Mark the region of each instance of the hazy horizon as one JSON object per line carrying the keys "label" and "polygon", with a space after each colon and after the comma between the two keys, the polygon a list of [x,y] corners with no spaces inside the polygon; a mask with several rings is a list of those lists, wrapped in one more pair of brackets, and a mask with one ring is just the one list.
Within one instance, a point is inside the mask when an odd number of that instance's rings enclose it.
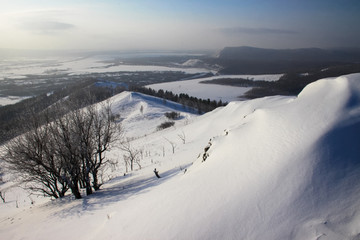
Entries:
{"label": "hazy horizon", "polygon": [[94,51],[108,51],[112,50],[129,51],[156,51],[219,50],[225,47],[234,46],[248,46],[264,48],[286,49],[293,48],[329,48],[346,47],[351,48],[360,46],[360,33],[357,29],[360,21],[360,2],[356,0],[340,1],[336,0],[302,1],[292,1],[278,0],[268,1],[262,0],[194,1],[156,0],[152,1],[140,0],[131,2],[110,0],[100,2],[95,0],[60,1],[24,0],[3,1],[0,11],[0,29],[2,33],[0,40],[0,49],[10,49],[59,51],[63,50]]}

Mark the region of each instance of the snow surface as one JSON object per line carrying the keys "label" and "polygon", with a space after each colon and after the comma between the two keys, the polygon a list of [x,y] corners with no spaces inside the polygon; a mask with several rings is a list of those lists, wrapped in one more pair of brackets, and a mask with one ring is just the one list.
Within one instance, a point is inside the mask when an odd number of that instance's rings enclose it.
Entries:
{"label": "snow surface", "polygon": [[[185,122],[195,116],[196,111],[192,109],[186,109],[180,104],[154,97],[138,93],[130,92],[123,92],[110,99],[112,106],[112,111],[120,114],[120,120],[124,127],[125,132],[128,137],[141,137],[155,132],[158,126],[161,122],[170,121],[163,115],[167,112],[171,112],[176,111],[181,113],[180,119]],[[138,127],[143,126],[145,127]]]}
{"label": "snow surface", "polygon": [[[240,102],[232,102],[224,107],[198,117],[190,116],[178,121],[174,127],[140,137],[134,140],[132,144],[148,153],[143,159],[143,168],[123,177],[123,168],[114,169],[113,178],[105,184],[99,192],[79,200],[69,197],[44,203],[36,200],[34,205],[25,205],[26,195],[16,191],[19,207],[15,208],[15,199],[0,205],[0,235],[2,239],[235,239],[310,239],[360,239],[360,182],[358,178],[360,171],[360,150],[359,146],[360,124],[360,74],[353,74],[331,79],[323,79],[309,85],[296,97],[286,97],[276,96]],[[139,118],[135,117],[127,123],[127,118],[139,114],[139,103],[150,106],[158,101],[133,93],[124,93],[113,98],[113,104],[120,113],[128,107],[134,109],[124,113],[123,126],[135,125]],[[156,124],[139,119],[138,131],[152,128]],[[114,158],[121,156],[120,150],[115,149],[107,156]],[[202,162],[204,147],[210,144],[206,161]],[[152,171],[156,167],[163,178],[157,179]],[[182,143],[178,136],[182,132],[186,137],[186,144]],[[173,155],[168,140],[177,144]],[[145,113],[153,116],[158,111],[155,107]],[[12,190],[7,189],[10,196]]]}
{"label": "snow surface", "polygon": [[196,68],[192,66],[186,65],[175,67],[140,65],[119,64],[115,65],[104,61],[114,60],[117,56],[111,56],[93,55],[95,56],[81,57],[68,57],[46,58],[37,59],[29,58],[20,58],[0,59],[0,80],[9,79],[16,79],[26,78],[27,75],[50,75],[63,74],[67,73],[71,75],[94,73],[121,72],[157,71],[163,72],[172,71],[178,71],[192,74],[196,73],[211,72],[210,70],[203,68]]}
{"label": "snow surface", "polygon": [[147,87],[157,90],[161,89],[165,90],[170,91],[176,94],[184,93],[194,97],[197,97],[203,99],[207,99],[226,102],[236,101],[240,100],[242,95],[253,88],[251,87],[240,87],[223,85],[206,83],[201,83],[202,81],[206,81],[225,78],[241,78],[256,81],[262,80],[267,81],[277,81],[284,74],[268,74],[266,75],[224,75],[201,78],[191,80],[170,82],[155,84],[148,85]]}
{"label": "snow surface", "polygon": [[12,96],[2,97],[0,95],[0,106],[11,105],[11,104],[15,104],[25,99],[30,98],[30,96],[28,97],[26,97]]}
{"label": "snow surface", "polygon": [[188,60],[180,65],[183,65],[181,66],[188,67],[195,67],[200,66],[204,64],[203,61],[202,61],[198,59],[190,59]]}

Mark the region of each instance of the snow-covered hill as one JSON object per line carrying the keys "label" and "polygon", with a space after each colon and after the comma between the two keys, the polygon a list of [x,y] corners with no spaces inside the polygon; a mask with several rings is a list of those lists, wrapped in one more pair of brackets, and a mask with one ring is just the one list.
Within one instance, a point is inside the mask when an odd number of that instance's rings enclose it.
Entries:
{"label": "snow-covered hill", "polygon": [[[131,143],[149,153],[143,158],[144,168],[123,177],[121,167],[117,176],[104,185],[101,191],[80,200],[64,199],[17,209],[12,202],[0,204],[1,238],[10,239],[223,239],[360,239],[360,140],[360,74],[353,74],[332,79],[323,79],[308,85],[298,97],[282,97],[278,96],[240,102],[233,102],[225,107],[198,117],[180,120],[175,127],[156,132],[151,131]],[[129,126],[128,135],[132,130],[131,125],[143,120],[137,127],[136,134],[162,121],[151,123],[155,113],[157,100],[133,93],[124,93],[113,98],[113,107],[122,113],[124,127]],[[108,156],[117,159],[122,153],[115,149]],[[162,178],[157,179],[152,171],[156,166]],[[179,138],[179,133],[186,137],[185,145]],[[174,154],[169,142],[176,145]],[[208,157],[202,162],[204,154]],[[144,110],[140,113],[141,104]]]}
{"label": "snow-covered hill", "polygon": [[188,120],[194,116],[196,116],[196,110],[186,108],[180,104],[155,97],[133,92],[123,92],[111,98],[110,102],[112,106],[112,112],[120,116],[120,120],[124,126],[124,129],[128,137],[140,137],[155,132],[158,125],[162,122],[169,121],[164,114],[168,112],[181,112],[180,120],[184,121]]}

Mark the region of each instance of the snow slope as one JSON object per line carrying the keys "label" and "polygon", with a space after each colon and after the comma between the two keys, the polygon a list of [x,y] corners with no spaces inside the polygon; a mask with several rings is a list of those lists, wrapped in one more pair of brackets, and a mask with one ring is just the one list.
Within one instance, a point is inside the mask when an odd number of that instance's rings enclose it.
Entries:
{"label": "snow slope", "polygon": [[112,112],[120,114],[120,120],[124,126],[124,129],[128,137],[140,137],[155,132],[158,125],[162,122],[169,121],[164,114],[171,111],[181,112],[180,118],[183,120],[187,120],[196,115],[196,111],[191,109],[186,109],[180,104],[139,93],[131,92],[123,92],[110,99],[112,106]]}
{"label": "snow slope", "polygon": [[[131,174],[114,178],[104,185],[102,190],[89,197],[79,200],[63,199],[33,206],[4,215],[0,213],[0,236],[5,239],[59,239],[272,239],[360,239],[360,189],[358,177],[360,173],[360,150],[359,146],[360,126],[360,74],[353,74],[332,79],[323,79],[309,85],[296,97],[282,97],[278,96],[233,103],[173,128],[147,135],[133,141],[134,146],[143,147],[152,152],[144,160],[144,168]],[[175,154],[168,150],[164,157],[161,153],[168,142],[164,138],[177,143]],[[206,161],[202,162],[202,156],[210,138],[211,142]],[[186,143],[182,144],[178,137],[179,132],[186,134]],[[152,172],[155,166],[163,178],[157,179]],[[125,100],[134,94],[125,93]],[[112,154],[121,154],[115,150]]]}

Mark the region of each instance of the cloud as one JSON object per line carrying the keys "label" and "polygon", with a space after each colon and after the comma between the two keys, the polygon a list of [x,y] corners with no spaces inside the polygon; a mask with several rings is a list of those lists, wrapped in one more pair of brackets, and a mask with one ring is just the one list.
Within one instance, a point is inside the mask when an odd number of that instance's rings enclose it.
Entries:
{"label": "cloud", "polygon": [[276,34],[289,35],[298,34],[298,32],[291,30],[284,29],[264,28],[256,28],[238,27],[234,27],[230,28],[222,28],[218,29],[220,32],[226,35],[237,35],[241,34],[256,35],[263,35]]}
{"label": "cloud", "polygon": [[44,9],[42,10],[32,10],[12,13],[13,19],[15,19],[17,28],[23,30],[33,33],[43,35],[55,34],[75,28],[74,24],[69,23],[65,20],[69,12],[65,10],[57,9]]}
{"label": "cloud", "polygon": [[20,25],[21,29],[30,31],[34,33],[41,34],[54,34],[58,32],[67,30],[75,28],[75,25],[58,21],[52,20],[30,20],[26,21],[23,21]]}

